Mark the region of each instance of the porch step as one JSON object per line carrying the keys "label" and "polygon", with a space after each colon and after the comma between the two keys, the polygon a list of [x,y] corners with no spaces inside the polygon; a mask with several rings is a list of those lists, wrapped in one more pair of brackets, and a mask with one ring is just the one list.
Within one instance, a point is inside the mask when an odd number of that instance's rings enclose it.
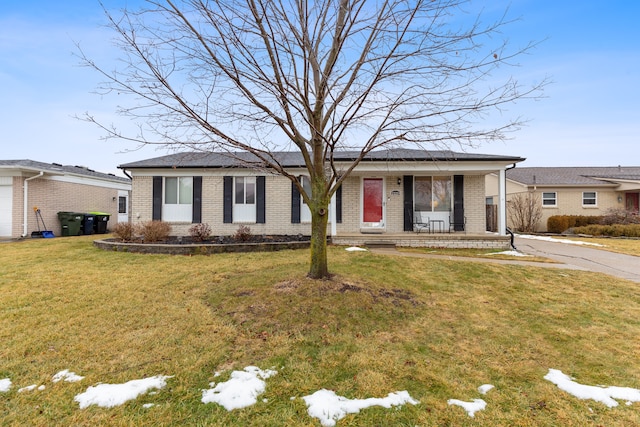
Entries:
{"label": "porch step", "polygon": [[394,242],[386,240],[382,240],[378,241],[365,241],[363,245],[369,248],[395,248],[396,246]]}

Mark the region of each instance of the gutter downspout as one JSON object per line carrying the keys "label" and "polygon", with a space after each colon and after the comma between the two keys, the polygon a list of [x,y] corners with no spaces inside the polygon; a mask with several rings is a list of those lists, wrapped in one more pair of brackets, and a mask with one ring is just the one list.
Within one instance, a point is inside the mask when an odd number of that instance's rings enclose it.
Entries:
{"label": "gutter downspout", "polygon": [[[510,235],[510,244],[513,249],[517,251],[517,249],[514,243],[514,239],[515,237],[513,232],[505,225],[506,232]],[[506,180],[506,171],[513,169],[517,166],[515,162],[511,167],[505,168],[505,182]],[[505,184],[505,205],[504,203],[505,215],[506,213],[506,208],[507,210],[506,203],[506,181]]]}
{"label": "gutter downspout", "polygon": [[23,198],[23,231],[22,238],[26,237],[28,232],[28,206],[27,208],[28,200],[28,181],[42,177],[44,175],[44,171],[40,171],[38,175],[28,178],[24,179]]}

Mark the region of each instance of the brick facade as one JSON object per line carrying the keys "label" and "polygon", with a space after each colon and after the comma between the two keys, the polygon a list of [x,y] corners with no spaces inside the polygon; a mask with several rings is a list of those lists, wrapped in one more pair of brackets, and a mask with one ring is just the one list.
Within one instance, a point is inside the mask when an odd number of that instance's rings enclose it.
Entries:
{"label": "brick facade", "polygon": [[[288,179],[278,175],[266,175],[265,180],[266,204],[266,222],[262,224],[253,223],[247,224],[253,234],[299,234],[310,235],[310,223],[291,223],[291,183]],[[202,178],[202,222],[211,225],[213,235],[232,235],[241,224],[237,223],[223,224],[223,176],[210,172],[204,174],[200,171]],[[362,178],[371,176],[354,174],[346,179],[342,185],[342,222],[336,225],[337,234],[360,232],[361,222],[361,194]],[[467,218],[467,233],[485,234],[485,216],[484,175],[470,175],[464,177],[464,194],[465,214]],[[385,181],[384,192],[386,223],[385,221],[384,233],[404,233],[404,195],[402,181],[403,175],[383,175]],[[153,176],[134,175],[132,191],[132,221],[136,223],[150,221],[153,213]],[[188,235],[192,222],[171,222],[173,235]],[[194,176],[197,172],[183,171],[179,176]]]}

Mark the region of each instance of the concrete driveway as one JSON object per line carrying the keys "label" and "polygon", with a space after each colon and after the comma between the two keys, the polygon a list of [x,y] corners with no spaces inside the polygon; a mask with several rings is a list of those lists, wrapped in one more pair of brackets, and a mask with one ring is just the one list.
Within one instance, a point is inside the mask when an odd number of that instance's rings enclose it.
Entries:
{"label": "concrete driveway", "polygon": [[516,236],[515,245],[519,251],[527,254],[549,258],[576,269],[598,272],[640,283],[640,257],[615,253],[585,245],[578,245],[526,238]]}

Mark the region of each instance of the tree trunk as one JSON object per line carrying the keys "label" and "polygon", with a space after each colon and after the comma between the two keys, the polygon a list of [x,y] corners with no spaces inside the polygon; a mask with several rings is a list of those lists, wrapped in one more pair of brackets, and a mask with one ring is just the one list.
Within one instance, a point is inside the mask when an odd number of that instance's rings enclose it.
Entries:
{"label": "tree trunk", "polygon": [[[326,189],[328,184],[322,168],[324,164],[321,158],[315,158],[316,173],[311,179],[311,199],[309,206],[312,217],[310,251],[310,268],[308,276],[314,279],[324,279],[329,277],[327,254],[327,227],[329,215],[329,200],[327,197]],[[314,149],[314,157],[319,156],[322,152],[321,148]]]}
{"label": "tree trunk", "polygon": [[323,279],[329,277],[327,253],[327,235],[328,211],[328,207],[322,207],[312,210],[312,224],[310,248],[310,268],[308,276],[314,279]]}

